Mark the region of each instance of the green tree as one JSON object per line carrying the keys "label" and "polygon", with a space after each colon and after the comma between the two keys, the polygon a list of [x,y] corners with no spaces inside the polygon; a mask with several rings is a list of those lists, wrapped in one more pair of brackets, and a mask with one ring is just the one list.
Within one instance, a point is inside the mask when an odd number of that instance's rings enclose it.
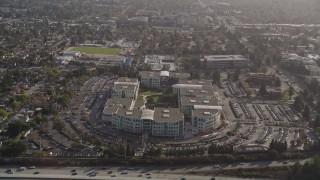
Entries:
{"label": "green tree", "polygon": [[7,157],[15,157],[20,155],[26,152],[26,146],[23,142],[19,141],[18,142],[14,142],[9,145],[6,147],[5,147],[1,150],[2,154],[2,156]]}
{"label": "green tree", "polygon": [[24,94],[19,94],[15,96],[15,98],[18,102],[22,103],[26,102],[30,100],[30,97]]}
{"label": "green tree", "polygon": [[240,73],[241,75],[241,70],[237,68],[234,73],[234,81],[238,81],[239,79]]}
{"label": "green tree", "polygon": [[302,114],[305,120],[308,121],[310,120],[310,108],[307,104],[304,109],[303,114]]}
{"label": "green tree", "polygon": [[16,101],[13,101],[11,104],[12,109],[15,111],[19,109],[20,107],[20,103]]}
{"label": "green tree", "polygon": [[12,122],[8,124],[7,133],[8,134],[10,138],[14,138],[15,137],[22,132],[28,130],[30,128],[28,124],[18,121],[14,122]]}
{"label": "green tree", "polygon": [[297,98],[296,96],[293,106],[296,111],[301,112],[303,109],[303,103],[300,97],[298,96]]}
{"label": "green tree", "polygon": [[278,77],[276,77],[274,83],[276,87],[281,87],[281,83],[282,85],[280,78]]}
{"label": "green tree", "polygon": [[318,113],[320,113],[320,99],[317,103],[316,108]]}
{"label": "green tree", "polygon": [[280,153],[282,153],[288,150],[287,149],[288,146],[286,141],[282,142],[283,141],[279,141],[272,139],[272,140],[269,146],[269,151],[275,150],[276,151]]}
{"label": "green tree", "polygon": [[260,95],[262,95],[263,96],[267,94],[267,92],[266,85],[264,84],[262,84],[259,91]]}
{"label": "green tree", "polygon": [[54,116],[52,120],[53,121],[53,125],[56,130],[61,131],[65,128],[65,124],[63,123],[59,117],[55,116]]}
{"label": "green tree", "polygon": [[294,89],[291,85],[289,88],[288,94],[289,92],[290,97],[292,97],[294,93]]}
{"label": "green tree", "polygon": [[314,122],[314,126],[315,128],[319,128],[320,126],[320,115],[317,115],[315,121]]}
{"label": "green tree", "polygon": [[0,109],[0,117],[2,118],[6,118],[9,114],[6,110],[2,109]]}
{"label": "green tree", "polygon": [[214,71],[213,74],[213,83],[218,83],[220,81],[221,77],[220,72],[218,71]]}

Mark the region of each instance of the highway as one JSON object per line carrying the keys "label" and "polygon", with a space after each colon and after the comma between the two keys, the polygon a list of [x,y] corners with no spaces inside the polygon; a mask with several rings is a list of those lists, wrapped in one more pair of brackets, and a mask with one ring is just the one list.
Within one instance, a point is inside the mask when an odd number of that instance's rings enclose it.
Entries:
{"label": "highway", "polygon": [[[19,167],[15,166],[0,167],[0,179],[60,179],[108,179],[106,180],[113,179],[132,180],[151,179],[149,178],[160,180],[178,180],[182,178],[190,179],[195,180],[201,180],[210,179],[215,176],[212,174],[208,174],[208,171],[224,170],[231,169],[245,168],[270,167],[291,166],[298,162],[303,163],[311,159],[304,159],[306,160],[277,161],[255,162],[247,163],[243,163],[202,165],[192,165],[168,167],[158,167],[154,166],[142,167],[107,166],[101,167],[36,167],[36,169],[28,169],[24,171],[18,171]],[[243,178],[223,177],[216,177],[217,180],[239,180]],[[87,175],[91,172],[97,172],[96,176],[91,176]],[[12,169],[13,174],[6,173],[7,169]],[[116,177],[112,177],[112,174],[116,175]],[[74,171],[78,174],[73,175]],[[151,173],[151,175],[146,175],[147,173]],[[124,174],[125,170],[128,174]],[[139,175],[143,175],[140,178]]]}

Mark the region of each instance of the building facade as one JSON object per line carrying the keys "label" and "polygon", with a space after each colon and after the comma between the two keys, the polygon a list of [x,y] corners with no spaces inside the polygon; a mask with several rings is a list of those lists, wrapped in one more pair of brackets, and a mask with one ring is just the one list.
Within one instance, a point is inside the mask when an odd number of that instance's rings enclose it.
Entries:
{"label": "building facade", "polygon": [[138,94],[139,88],[139,83],[138,79],[134,78],[119,78],[115,83],[114,81],[114,85],[111,91],[111,97],[114,98],[123,98],[136,99]]}
{"label": "building facade", "polygon": [[192,117],[191,115],[192,122],[192,130],[193,134],[197,134],[203,132],[208,132],[212,131],[220,125],[220,116],[221,114],[219,110],[211,109],[194,109],[196,110],[192,110]]}
{"label": "building facade", "polygon": [[155,108],[155,110],[147,110],[149,109],[139,111],[133,110],[129,110],[121,109],[116,112],[112,117],[112,124],[116,129],[132,133],[139,134],[146,133],[152,136],[165,137],[183,137],[184,133],[184,117],[182,113],[180,113],[178,108]]}
{"label": "building facade", "polygon": [[246,58],[241,55],[207,55],[209,56],[204,56],[204,58],[200,59],[200,62],[203,67],[210,68],[218,69],[231,68],[244,68],[248,67],[250,62],[249,59]]}
{"label": "building facade", "polygon": [[164,71],[142,71],[139,73],[141,80],[141,85],[142,85],[147,88],[154,89],[159,89],[162,87],[167,85],[170,78],[171,78],[177,81],[184,80],[186,80],[190,78],[190,74],[188,73],[183,73]]}

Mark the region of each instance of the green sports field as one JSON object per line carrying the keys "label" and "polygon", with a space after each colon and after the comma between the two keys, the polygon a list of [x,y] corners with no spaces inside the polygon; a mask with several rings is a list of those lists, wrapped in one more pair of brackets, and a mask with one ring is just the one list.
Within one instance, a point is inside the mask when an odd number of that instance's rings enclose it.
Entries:
{"label": "green sports field", "polygon": [[112,48],[96,47],[91,47],[77,46],[79,47],[75,47],[70,50],[73,51],[79,51],[81,53],[91,54],[108,55],[118,55],[120,52],[120,48]]}

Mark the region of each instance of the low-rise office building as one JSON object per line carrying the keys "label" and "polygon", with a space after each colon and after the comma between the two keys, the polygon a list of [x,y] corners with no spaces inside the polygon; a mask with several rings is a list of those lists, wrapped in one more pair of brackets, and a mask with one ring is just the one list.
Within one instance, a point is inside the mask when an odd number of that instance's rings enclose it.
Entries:
{"label": "low-rise office building", "polygon": [[189,97],[193,97],[207,99],[213,99],[215,97],[213,92],[209,90],[195,89],[185,89],[183,88],[179,90],[179,96],[182,97],[182,96]]}
{"label": "low-rise office building", "polygon": [[134,78],[129,78],[121,77],[123,78],[119,78],[115,83],[114,81],[114,86],[111,91],[111,97],[114,98],[125,98],[136,99],[138,94],[139,88],[139,83],[138,79]]}
{"label": "low-rise office building", "polygon": [[127,58],[123,56],[106,56],[99,59],[99,65],[112,66],[118,66],[122,67],[126,62],[126,60]]}
{"label": "low-rise office building", "polygon": [[191,116],[192,112],[192,110],[197,109],[209,109],[222,110],[222,107],[219,105],[218,104],[216,99],[209,99],[193,97],[180,97],[179,106],[180,111],[186,114],[187,115]]}
{"label": "low-rise office building", "polygon": [[208,93],[213,93],[213,90],[212,81],[206,80],[196,79],[192,79],[194,80],[180,80],[179,83],[172,86],[174,92],[178,94],[178,97],[180,97],[180,91],[181,89],[184,93],[186,91],[184,90],[204,91],[208,91]]}
{"label": "low-rise office building", "polygon": [[249,59],[248,59],[241,55],[206,55],[208,56],[204,56],[204,58],[200,59],[200,62],[203,67],[210,68],[218,69],[231,68],[244,68],[248,67],[250,62]]}
{"label": "low-rise office building", "polygon": [[182,80],[186,80],[191,77],[189,73],[186,73],[173,72],[165,71],[142,71],[139,73],[141,80],[141,85],[143,85],[145,87],[153,89],[159,89],[163,86],[167,85],[169,78],[173,78],[177,80],[178,81]]}
{"label": "low-rise office building", "polygon": [[175,108],[155,108],[155,110],[149,110],[149,109],[138,111],[134,110],[130,110],[120,109],[113,115],[112,120],[113,125],[116,129],[121,130],[132,133],[138,134],[147,133],[153,136],[172,137],[182,137],[184,134],[184,118],[183,114],[179,112],[179,109]]}
{"label": "low-rise office building", "polygon": [[176,69],[174,56],[168,55],[146,55],[143,60],[143,64],[146,64],[150,65],[152,70],[155,71],[160,71],[165,69],[169,71],[175,71]]}
{"label": "low-rise office building", "polygon": [[133,99],[121,98],[109,98],[106,103],[102,114],[102,120],[105,121],[111,121],[112,115],[115,113],[117,113],[118,109],[125,109],[132,110],[135,104],[135,102]]}
{"label": "low-rise office building", "polygon": [[184,133],[184,117],[183,113],[180,112],[178,108],[155,108],[154,119],[154,120],[152,124],[152,135],[155,136],[176,137],[183,137]]}
{"label": "low-rise office building", "polygon": [[220,117],[221,113],[219,110],[213,109],[195,109],[191,111],[193,112],[192,113],[191,117],[192,121],[192,130],[193,134],[197,134],[203,132],[207,132],[212,131],[216,128],[220,126]]}

